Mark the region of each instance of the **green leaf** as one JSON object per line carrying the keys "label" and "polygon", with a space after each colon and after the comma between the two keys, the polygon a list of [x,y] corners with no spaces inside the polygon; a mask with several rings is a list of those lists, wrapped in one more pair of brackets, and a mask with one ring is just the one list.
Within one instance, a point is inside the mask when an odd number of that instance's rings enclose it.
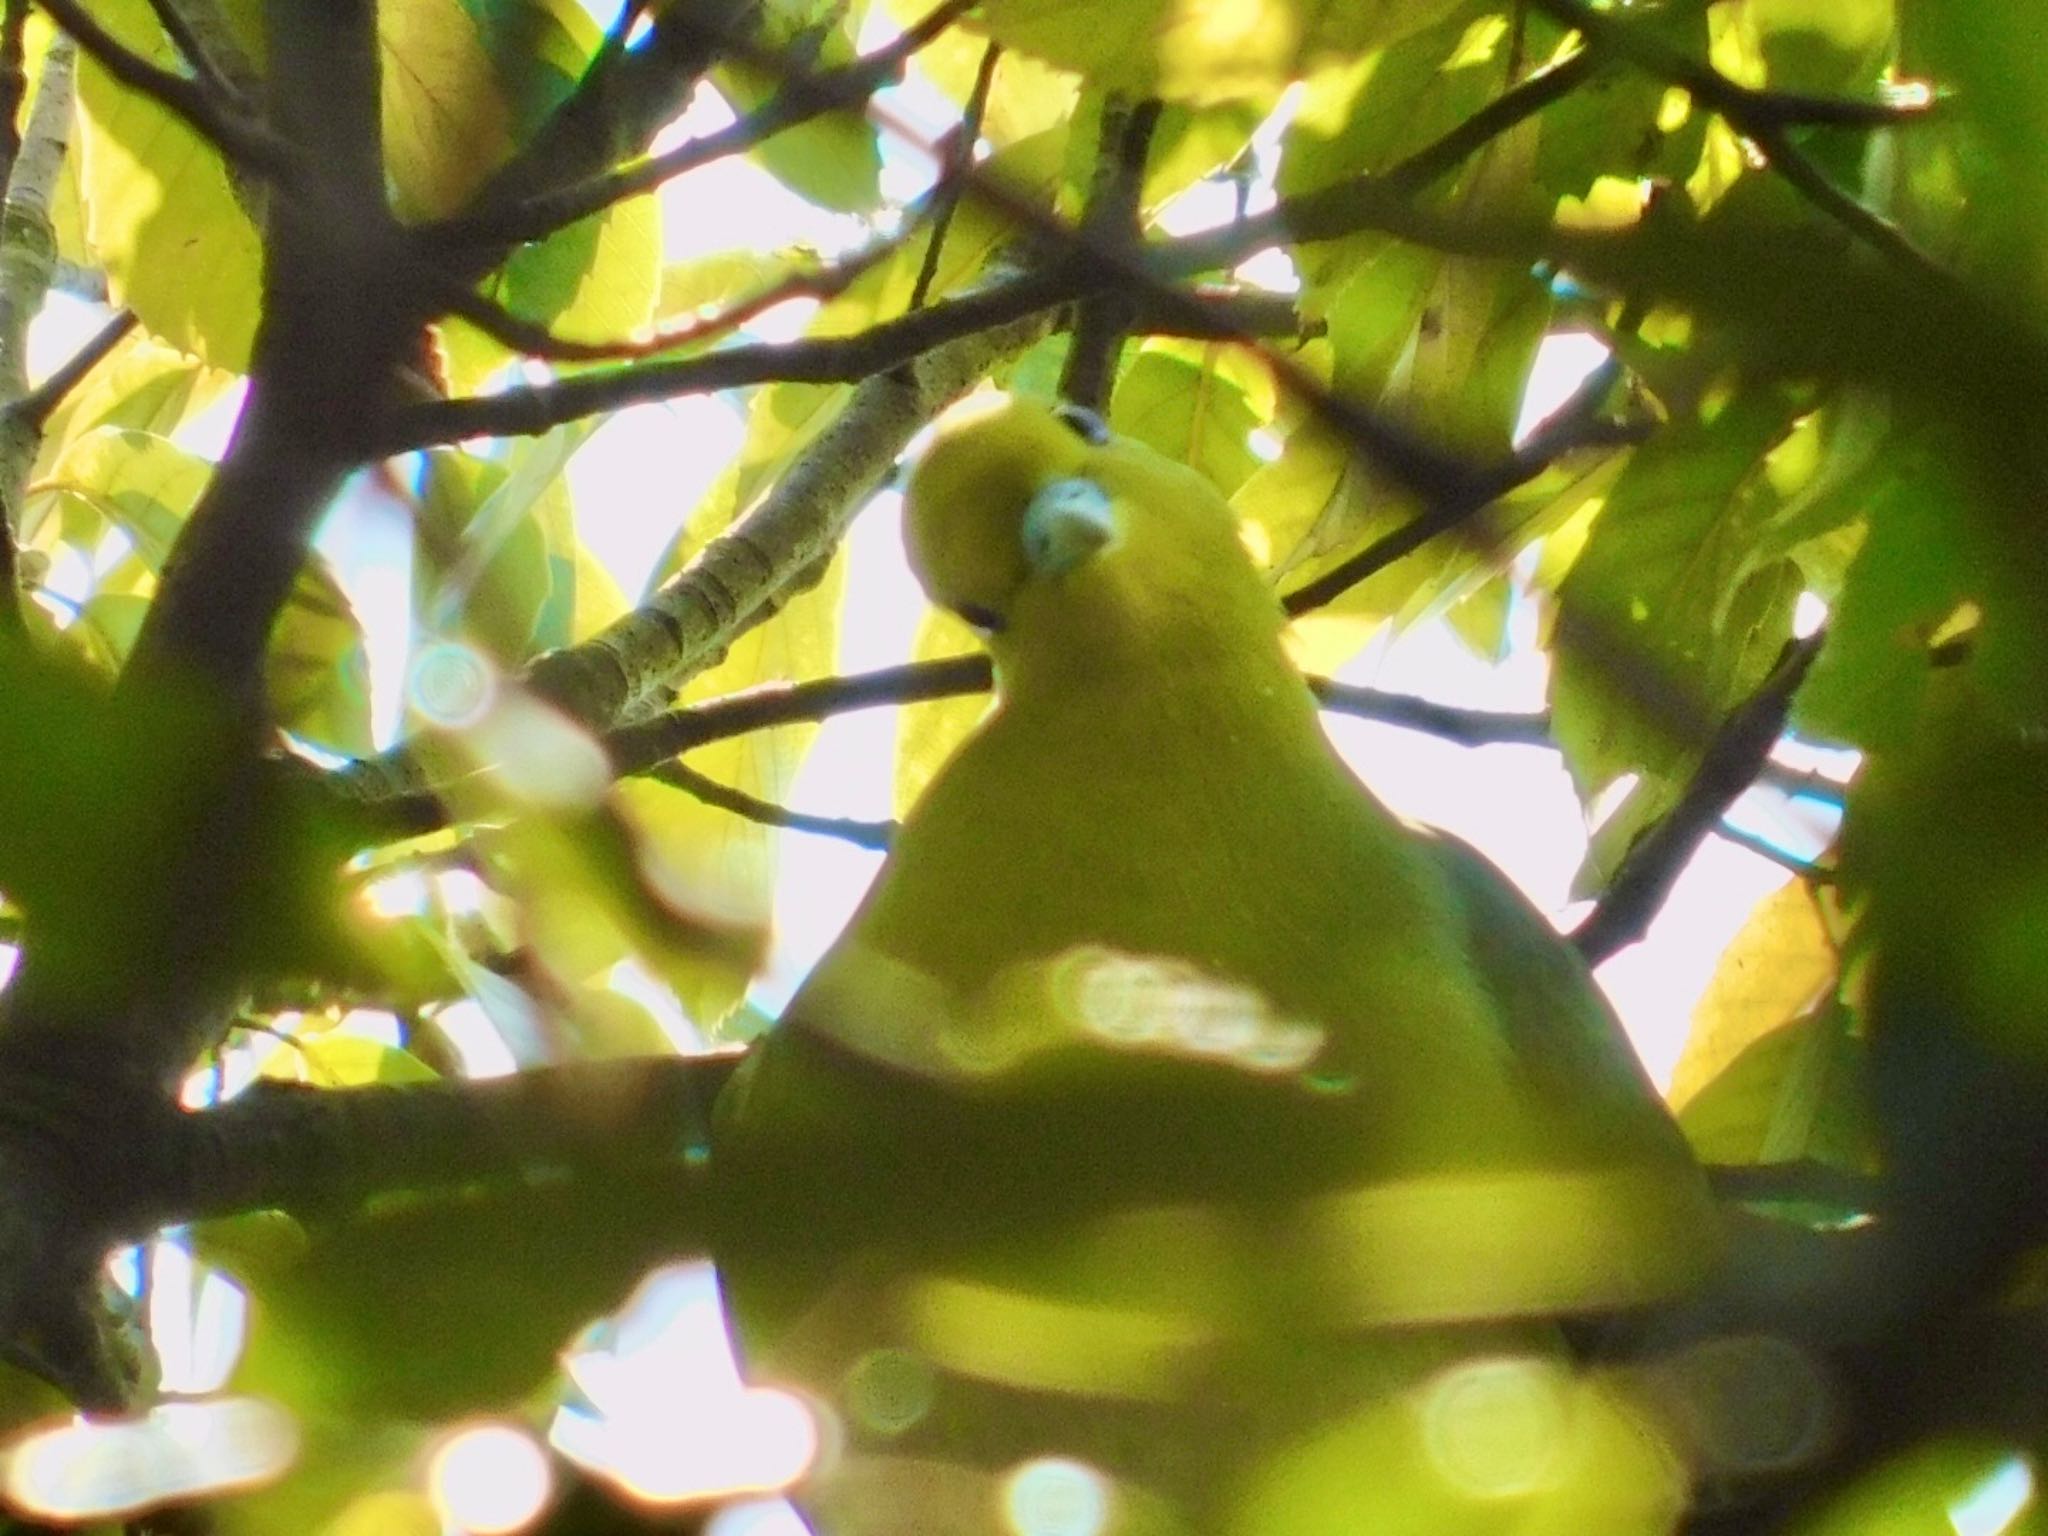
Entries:
{"label": "green leaf", "polygon": [[1956,515],[1971,493],[1939,439],[1895,442],[1864,492],[1869,531],[1848,570],[1823,650],[1796,702],[1794,722],[1811,735],[1874,747],[1897,747],[1919,732],[1934,678],[1928,649],[1953,618],[1966,625],[1982,617],[1993,600],[1993,579],[1970,546],[1968,525]]}
{"label": "green leaf", "polygon": [[[146,97],[115,82],[89,55],[79,62],[80,176],[87,238],[108,273],[111,300],[132,310],[153,334],[215,367],[238,372],[246,369],[258,313],[260,244],[215,150],[183,123]],[[143,56],[165,67],[175,67],[175,55],[144,0],[108,0],[94,15]]]}
{"label": "green leaf", "polygon": [[[107,573],[82,615],[84,626],[73,639],[95,663],[112,668],[124,660],[140,626],[143,600],[213,472],[212,465],[159,436],[130,428],[99,427],[73,440],[36,490],[37,517],[56,515],[75,525],[68,537],[85,550],[96,546],[101,528],[118,529],[133,541],[134,554]],[[329,750],[352,753],[370,750],[367,685],[359,622],[330,571],[316,559],[304,565],[273,631],[266,679],[278,724]]]}
{"label": "green leaf", "polygon": [[419,587],[422,623],[431,634],[463,633],[505,666],[515,666],[539,650],[567,643],[575,632],[579,576],[576,533],[564,465],[594,428],[585,421],[509,445],[498,459],[482,459],[453,449],[428,453],[419,504],[422,580]]}
{"label": "green leaf", "polygon": [[[879,205],[881,156],[876,128],[859,109],[833,111],[773,135],[748,151],[751,158],[795,193],[822,208],[837,212],[867,213]],[[772,63],[728,58],[711,72],[715,82],[740,117],[757,110],[790,83],[807,75],[849,66],[857,57],[853,35],[861,10],[807,0],[772,0],[762,8],[753,46]]]}
{"label": "green leaf", "polygon": [[411,222],[457,213],[514,148],[514,115],[477,24],[459,0],[390,0],[378,8],[378,35],[383,56],[382,127],[395,211]]}
{"label": "green leaf", "polygon": [[1867,99],[1874,95],[1880,74],[1896,40],[1895,0],[1753,0],[1738,9],[1739,24],[1749,31],[1765,64],[1766,82],[1774,90]]}
{"label": "green leaf", "polygon": [[1759,901],[1743,928],[1720,957],[1713,980],[1694,1009],[1688,1035],[1670,1085],[1669,1099],[1681,1109],[1725,1072],[1753,1043],[1806,1015],[1837,981],[1841,962],[1831,920],[1822,910],[1817,892],[1795,879]]}
{"label": "green leaf", "polygon": [[1754,531],[1771,503],[1767,480],[1756,473],[1760,460],[1791,426],[1795,404],[1776,393],[1762,391],[1730,401],[1709,422],[1673,423],[1635,454],[1608,497],[1585,547],[1560,588],[1552,694],[1556,736],[1583,795],[1589,796],[1625,772],[1644,772],[1670,782],[1680,780],[1726,711],[1761,683],[1789,635],[1792,610],[1802,584],[1788,560],[1752,572],[1746,557]]}
{"label": "green leaf", "polygon": [[443,1196],[393,1196],[342,1220],[306,1224],[306,1247],[297,1262],[237,1272],[254,1302],[249,1342],[234,1377],[235,1388],[274,1398],[313,1422],[340,1420],[368,1428],[403,1420],[430,1422],[515,1406],[550,1379],[558,1354],[579,1328],[619,1302],[651,1264],[702,1235],[688,1231],[690,1179],[680,1169],[671,1175],[612,1171],[605,1177],[476,1190]]}
{"label": "green leaf", "polygon": [[571,0],[461,0],[475,27],[512,115],[514,137],[523,142],[567,99],[599,45],[601,34],[585,8]]}
{"label": "green leaf", "polygon": [[1462,0],[1389,0],[1369,6],[1323,6],[1296,0],[1260,0],[1233,6],[1202,5],[1186,0],[1126,0],[1112,7],[1076,7],[1067,0],[992,0],[981,9],[981,20],[991,37],[1006,46],[1080,73],[1093,85],[1200,105],[1232,100],[1272,98],[1303,71],[1364,54],[1429,28],[1460,7]]}
{"label": "green leaf", "polygon": [[1863,1043],[1848,1032],[1849,1014],[1843,1006],[1825,1005],[1803,1018],[1762,1035],[1683,1105],[1678,1118],[1697,1155],[1710,1162],[1755,1163],[1814,1160],[1851,1168],[1869,1167],[1876,1158],[1876,1127],[1867,1098]]}
{"label": "green leaf", "polygon": [[125,338],[55,409],[46,423],[36,474],[46,478],[72,442],[99,427],[129,428],[164,438],[221,398],[233,381],[231,375],[203,365],[138,328]]}
{"label": "green leaf", "polygon": [[1201,471],[1228,497],[1259,465],[1247,442],[1251,432],[1263,426],[1273,410],[1270,379],[1253,354],[1236,347],[1157,339],[1145,343],[1120,379],[1111,410],[1111,427]]}

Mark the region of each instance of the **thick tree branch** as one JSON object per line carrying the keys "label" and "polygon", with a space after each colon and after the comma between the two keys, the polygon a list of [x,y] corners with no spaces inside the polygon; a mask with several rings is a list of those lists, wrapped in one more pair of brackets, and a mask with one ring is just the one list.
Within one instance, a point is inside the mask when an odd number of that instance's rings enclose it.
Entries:
{"label": "thick tree branch", "polygon": [[[495,173],[473,201],[470,214],[479,222],[611,170],[622,158],[640,153],[657,132],[680,112],[699,79],[721,52],[737,45],[756,10],[756,0],[701,0],[693,4],[649,8],[629,5],[576,89],[510,161]],[[460,277],[480,277],[496,265],[520,240],[504,237],[466,242],[458,262]],[[638,24],[645,30],[631,49],[624,46],[625,32]]]}
{"label": "thick tree branch", "polygon": [[46,300],[55,263],[56,243],[51,207],[68,147],[74,96],[75,50],[67,38],[54,39],[43,64],[37,95],[24,132],[6,166],[4,205],[0,203],[0,643],[27,637],[18,547],[28,482],[41,442],[44,416],[26,382],[27,328]]}
{"label": "thick tree branch", "polygon": [[992,330],[981,331],[923,353],[906,366],[863,382],[845,408],[760,503],[710,544],[642,606],[585,644],[541,658],[529,672],[528,686],[580,719],[606,728],[655,688],[684,679],[742,630],[758,608],[833,549],[851,518],[884,480],[910,439],[937,412],[980,380],[997,362],[1025,350],[1049,330],[1052,316],[1043,310]]}
{"label": "thick tree branch", "polygon": [[[797,578],[830,554],[851,518],[882,483],[909,440],[932,416],[983,377],[997,362],[1024,350],[1049,330],[1053,316],[1043,307],[1025,307],[1021,314],[989,327],[986,320],[955,340],[912,355],[904,366],[867,378],[795,466],[752,508],[639,607],[579,646],[539,657],[528,670],[525,685],[584,724],[606,731],[655,690],[682,681],[713,659]],[[403,751],[356,765],[337,778],[347,793],[378,801],[430,789],[418,759]],[[1019,284],[996,289],[1014,304]]]}
{"label": "thick tree branch", "polygon": [[674,1166],[701,1153],[708,1140],[712,1103],[741,1060],[737,1055],[633,1058],[537,1069],[491,1080],[336,1089],[260,1085],[216,1108],[177,1116],[163,1135],[163,1157],[137,1170],[124,1225],[137,1236],[168,1223],[267,1208],[321,1215],[391,1191],[450,1189],[473,1183],[517,1183],[579,1170]]}
{"label": "thick tree branch", "polygon": [[[1163,105],[1155,99],[1128,104],[1113,96],[1103,107],[1094,176],[1078,237],[1092,250],[1116,253],[1127,266],[1141,241],[1140,210],[1146,164]],[[1135,295],[1121,284],[1083,300],[1078,307],[1059,389],[1061,397],[1099,413],[1107,413],[1123,343],[1136,317]]]}
{"label": "thick tree branch", "polygon": [[0,7],[0,191],[4,191],[20,148],[19,113],[27,91],[25,63],[25,29],[32,6],[29,0],[5,0],[4,7]]}
{"label": "thick tree branch", "polygon": [[1719,825],[1730,806],[1755,781],[1784,729],[1794,696],[1819,652],[1824,631],[1789,643],[1774,670],[1758,690],[1731,712],[1704,749],[1701,761],[1677,804],[1630,848],[1614,878],[1590,914],[1570,937],[1589,965],[1598,964],[1642,937],[1700,842]]}

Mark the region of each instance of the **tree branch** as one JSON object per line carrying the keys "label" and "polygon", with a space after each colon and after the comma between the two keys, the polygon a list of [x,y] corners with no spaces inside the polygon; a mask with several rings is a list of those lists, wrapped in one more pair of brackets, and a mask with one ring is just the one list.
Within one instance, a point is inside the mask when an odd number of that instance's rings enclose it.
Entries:
{"label": "tree branch", "polygon": [[1591,50],[1585,48],[1535,73],[1509,89],[1435,139],[1379,173],[1376,179],[1393,192],[1411,195],[1425,189],[1502,136],[1595,77],[1605,62]]}
{"label": "tree branch", "polygon": [[7,409],[10,413],[38,431],[46,424],[49,416],[121,342],[136,329],[138,322],[132,311],[124,309],[115,313],[100,329],[42,381]]}
{"label": "tree branch", "polygon": [[709,778],[675,759],[649,769],[649,777],[684,791],[702,803],[760,825],[834,838],[872,851],[886,852],[899,829],[896,821],[874,821],[813,815],[771,802]]}
{"label": "tree branch", "polygon": [[[701,0],[697,4],[650,7],[629,4],[578,86],[527,143],[493,175],[472,202],[470,216],[482,223],[497,213],[609,171],[623,157],[638,153],[682,108],[699,79],[721,51],[734,46],[755,8],[755,0]],[[519,243],[519,238],[471,239],[461,246],[460,277],[482,277]],[[623,46],[627,29],[644,27],[633,48]]]}
{"label": "tree branch", "polygon": [[1648,430],[1645,426],[1607,421],[1595,414],[1613,385],[1617,370],[1611,362],[1589,375],[1572,397],[1519,449],[1496,466],[1477,472],[1465,471],[1435,499],[1435,504],[1314,580],[1286,595],[1282,606],[1294,617],[1320,608],[1437,537],[1458,528],[1496,500],[1532,480],[1569,453],[1591,446],[1612,446],[1640,441]]}
{"label": "tree branch", "polygon": [[1708,64],[1690,58],[1636,24],[1586,4],[1584,0],[1533,0],[1534,5],[1564,26],[1580,32],[1592,48],[1622,58],[1654,76],[1685,88],[1694,98],[1746,131],[1806,124],[1869,128],[1893,126],[1927,117],[1932,105],[1834,98],[1742,86]]}
{"label": "tree branch", "polygon": [[[817,723],[840,714],[986,692],[992,686],[992,668],[986,654],[972,653],[940,660],[911,663],[857,674],[764,685],[737,694],[683,707],[613,729],[603,739],[608,758],[619,778],[652,773],[681,754],[715,741],[795,723]],[[1550,745],[1548,714],[1470,709],[1312,677],[1307,682],[1326,712],[1383,722],[1469,746],[1496,744]],[[414,790],[362,807],[357,819],[372,835],[386,839],[422,835],[448,825],[447,810],[435,793]]]}
{"label": "tree branch", "polygon": [[796,343],[740,345],[701,356],[587,374],[481,397],[420,404],[395,411],[375,447],[381,456],[478,436],[536,436],[564,423],[626,405],[769,382],[863,383],[912,361],[942,345],[967,343],[975,333],[1037,316],[1075,296],[1075,275],[1063,269],[1029,274],[880,323],[854,336],[809,338]]}
{"label": "tree branch", "polygon": [[963,192],[973,179],[976,147],[1002,51],[999,44],[991,42],[985,46],[959,122],[934,154],[941,172],[928,197],[931,215],[923,253],[905,308],[914,311],[926,307],[938,273],[942,252]]}
{"label": "tree branch", "polygon": [[175,48],[193,72],[201,87],[226,109],[244,111],[260,97],[261,80],[250,61],[244,55],[225,18],[210,0],[150,0],[151,8]]}
{"label": "tree branch", "polygon": [[390,1192],[454,1188],[475,1183],[517,1183],[579,1170],[674,1166],[708,1144],[711,1107],[741,1058],[728,1055],[631,1058],[529,1070],[497,1079],[335,1089],[260,1084],[217,1108],[177,1116],[156,1164],[138,1168],[124,1224],[137,1237],[169,1223],[271,1208],[320,1215]]}
{"label": "tree branch", "polygon": [[0,193],[7,185],[22,144],[18,126],[20,109],[27,92],[24,45],[26,25],[32,7],[29,0],[5,0],[4,9],[0,9]]}
{"label": "tree branch", "polygon": [[306,163],[291,143],[217,98],[201,81],[165,69],[129,51],[90,15],[80,0],[36,0],[55,23],[118,82],[152,99],[185,123],[245,171],[296,187],[303,181]]}
{"label": "tree branch", "polygon": [[779,133],[830,112],[854,108],[901,75],[904,62],[970,9],[975,0],[945,0],[894,42],[842,68],[815,75],[789,74],[773,99],[725,128],[636,163],[509,202],[484,207],[421,229],[422,238],[433,246],[464,247],[483,242],[504,246],[535,240],[707,164],[750,150]]}
{"label": "tree branch", "polygon": [[[1128,103],[1112,95],[1103,105],[1093,178],[1078,237],[1093,250],[1118,253],[1126,266],[1141,243],[1140,210],[1146,164],[1163,105],[1157,99]],[[1105,415],[1117,374],[1119,356],[1136,314],[1134,295],[1120,284],[1083,300],[1077,309],[1072,337],[1059,384],[1061,398]]]}
{"label": "tree branch", "polygon": [[509,349],[534,358],[558,362],[616,361],[648,357],[687,346],[701,347],[737,329],[775,305],[800,296],[825,300],[843,293],[864,274],[896,252],[910,236],[908,230],[876,240],[831,264],[793,272],[765,289],[718,312],[642,338],[592,341],[561,337],[542,325],[520,318],[503,305],[457,281],[437,274],[430,287],[445,308]]}
{"label": "tree branch", "polygon": [[68,39],[58,37],[45,56],[37,94],[25,129],[6,166],[5,197],[0,213],[0,642],[27,639],[17,545],[29,477],[42,442],[43,416],[26,384],[27,329],[47,298],[57,253],[51,207],[69,143],[75,82],[75,50]]}
{"label": "tree branch", "polygon": [[1955,275],[1916,244],[1901,228],[1835,185],[1803,151],[1793,144],[1780,124],[1754,124],[1743,128],[1778,174],[1813,206],[1892,263],[1909,280],[1952,288],[1958,283]]}
{"label": "tree branch", "polygon": [[1823,643],[1824,631],[1789,643],[1771,674],[1753,695],[1733,709],[1705,747],[1698,767],[1676,805],[1630,847],[1610,885],[1570,939],[1591,967],[1641,938],[1701,841],[1720,824],[1729,807],[1757,778],[1782,732],[1794,698]]}

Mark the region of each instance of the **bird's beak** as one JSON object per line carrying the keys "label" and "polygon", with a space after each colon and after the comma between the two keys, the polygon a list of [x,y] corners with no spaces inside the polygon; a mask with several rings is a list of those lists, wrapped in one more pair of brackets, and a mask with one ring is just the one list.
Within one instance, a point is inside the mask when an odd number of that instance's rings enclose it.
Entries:
{"label": "bird's beak", "polygon": [[1110,541],[1115,531],[1110,495],[1100,486],[1087,478],[1073,477],[1052,481],[1041,488],[1027,505],[1020,528],[1025,559],[1034,572],[1042,576],[1058,576],[1080,565]]}

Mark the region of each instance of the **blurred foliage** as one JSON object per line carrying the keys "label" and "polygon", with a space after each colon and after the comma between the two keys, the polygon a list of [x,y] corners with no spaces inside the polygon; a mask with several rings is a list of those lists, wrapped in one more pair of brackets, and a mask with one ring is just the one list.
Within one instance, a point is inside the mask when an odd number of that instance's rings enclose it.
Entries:
{"label": "blurred foliage", "polygon": [[[1544,338],[1593,336],[1616,364],[1597,406],[1641,433],[1577,446],[1446,539],[1375,574],[1295,629],[1299,656],[1330,668],[1382,627],[1445,616],[1476,653],[1496,655],[1521,604],[1537,604],[1556,742],[1596,829],[1577,890],[1597,896],[1641,833],[1681,802],[1719,725],[1770,674],[1807,598],[1826,606],[1827,640],[1790,717],[1797,738],[1860,753],[1836,847],[1757,906],[1695,1009],[1670,1094],[1694,1148],[1709,1162],[1884,1177],[1894,1205],[1778,1202],[1812,1226],[1896,1222],[1926,1263],[1995,1269],[2039,1234],[2048,1132],[2048,443],[2048,83],[2039,0],[1670,0],[1604,10],[1646,46],[1754,92],[1938,105],[1891,127],[1759,119],[1783,148],[1635,58],[1603,58],[1558,99],[1407,190],[1427,242],[1360,227],[1210,278],[1296,299],[1299,337],[1135,340],[1122,354],[1112,425],[1214,480],[1283,590],[1333,570],[1422,507],[1302,398],[1306,379],[1484,467],[1506,456]],[[391,842],[323,793],[309,765],[256,784],[230,777],[207,700],[113,691],[166,564],[214,469],[198,447],[239,384],[260,319],[262,194],[183,120],[86,58],[53,241],[141,321],[52,411],[13,517],[33,653],[0,648],[0,930],[88,1000],[180,960],[157,931],[181,901],[218,904],[247,1006],[194,1096],[261,1074],[320,1088],[429,1081],[507,1056],[518,1067],[652,1053],[739,1033],[777,882],[777,833],[664,782],[613,784],[598,742],[509,683],[535,655],[586,640],[628,609],[643,574],[607,570],[588,518],[629,516],[663,546],[652,579],[670,578],[810,457],[853,386],[782,381],[724,397],[742,430],[693,500],[651,474],[630,508],[578,507],[567,470],[600,421],[500,443],[454,442],[361,474],[348,495],[404,518],[411,590],[391,712],[372,707],[374,627],[329,561],[309,559],[271,636],[267,698],[293,749],[324,763],[372,754],[399,721],[459,783],[443,831]],[[1492,1],[986,0],[917,55],[887,116],[835,110],[749,148],[756,167],[804,204],[908,237],[795,321],[805,338],[853,337],[1043,246],[1004,209],[1077,218],[1092,186],[1106,105],[1149,94],[1165,101],[1136,200],[1149,237],[1385,176],[1582,43],[1553,6]],[[301,1473],[221,1510],[224,1530],[434,1530],[421,1461],[440,1426],[484,1410],[539,1419],[572,1396],[556,1355],[671,1248],[681,1194],[656,1179],[407,1196],[294,1220],[271,1213],[202,1228],[192,1246],[249,1296],[248,1340],[232,1381],[301,1415]],[[1424,1464],[1421,1400],[1365,1405],[1278,1453],[1249,1498],[1297,1506],[1330,1465],[1371,1453],[1403,1469],[1372,1516],[1387,1529],[1667,1529],[1696,1516],[1640,1384],[1593,1372],[1523,1383],[1476,1419],[1488,1476],[1507,1476],[1543,1425],[1557,1499],[1471,1509]],[[379,0],[391,203],[411,223],[449,218],[568,102],[605,41],[576,0]],[[513,250],[479,288],[519,319],[581,341],[624,340],[807,284],[829,261],[812,250],[732,250],[668,261],[657,199],[640,195]],[[1805,1530],[1992,1535],[2013,1475],[2048,1456],[2037,1362],[1851,1466],[1801,1514]],[[790,75],[840,68],[929,6],[772,0],[704,87],[742,115],[777,97]],[[849,593],[838,557],[666,702],[692,704],[837,670]],[[849,1531],[983,1507],[1003,1491],[910,1453],[841,1515]],[[195,810],[224,794],[255,829],[265,862],[203,892],[153,879]],[[938,237],[933,198],[906,198],[896,159],[934,148],[991,57],[976,176]],[[818,733],[794,723],[701,747],[689,766],[751,797],[786,801]],[[987,706],[962,697],[906,709],[894,775],[901,811]],[[450,319],[436,343],[453,394],[492,389],[525,367],[503,343]],[[91,0],[94,20],[156,66],[184,69],[151,0]],[[1061,336],[998,369],[998,384],[1045,393],[1066,356]],[[224,0],[219,18],[260,70],[265,6]],[[45,1418],[54,1401],[8,1365],[5,1421]],[[561,1510],[564,1530],[628,1518],[582,1488]],[[971,649],[966,628],[929,615],[918,657]],[[1130,1499],[1102,1529],[1174,1530],[1171,1514]],[[2003,1291],[2017,1317],[2039,1313],[2040,1281]],[[48,41],[40,18],[27,33],[31,80]]]}

